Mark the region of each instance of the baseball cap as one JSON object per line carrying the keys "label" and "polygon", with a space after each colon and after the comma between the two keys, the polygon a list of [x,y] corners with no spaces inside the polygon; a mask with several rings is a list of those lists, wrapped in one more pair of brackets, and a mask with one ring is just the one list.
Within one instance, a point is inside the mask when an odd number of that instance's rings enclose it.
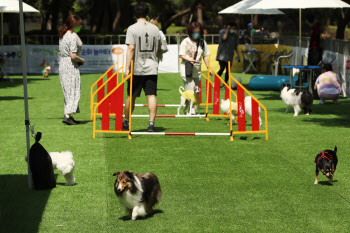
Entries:
{"label": "baseball cap", "polygon": [[253,25],[252,24],[252,23],[248,23],[248,27]]}

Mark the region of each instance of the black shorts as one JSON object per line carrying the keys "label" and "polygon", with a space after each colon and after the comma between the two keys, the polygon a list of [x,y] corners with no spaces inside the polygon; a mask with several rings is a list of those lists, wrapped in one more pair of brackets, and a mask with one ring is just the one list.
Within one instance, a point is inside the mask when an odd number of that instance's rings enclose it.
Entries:
{"label": "black shorts", "polygon": [[[135,97],[140,97],[141,93],[141,90],[144,89],[145,95],[157,95],[157,75],[144,75],[146,76],[133,75],[133,81],[132,96]],[[127,92],[129,96],[130,94],[130,82],[128,82]]]}

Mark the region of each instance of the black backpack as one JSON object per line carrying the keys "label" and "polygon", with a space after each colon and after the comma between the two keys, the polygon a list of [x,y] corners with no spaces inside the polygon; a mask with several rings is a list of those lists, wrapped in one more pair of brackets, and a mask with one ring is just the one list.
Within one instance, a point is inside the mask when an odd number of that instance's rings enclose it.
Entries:
{"label": "black backpack", "polygon": [[47,189],[51,189],[56,187],[56,181],[53,170],[52,162],[51,158],[49,154],[45,149],[39,142],[41,138],[41,134],[42,133],[38,132],[35,138],[36,142],[32,146],[30,150],[29,161],[30,168],[32,175],[33,180],[34,188],[38,190]]}

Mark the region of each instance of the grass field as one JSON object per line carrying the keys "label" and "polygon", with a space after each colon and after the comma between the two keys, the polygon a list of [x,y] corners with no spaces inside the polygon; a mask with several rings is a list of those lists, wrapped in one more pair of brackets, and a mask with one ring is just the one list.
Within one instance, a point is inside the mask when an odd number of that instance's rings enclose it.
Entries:
{"label": "grass field", "polygon": [[[82,75],[82,95],[80,103],[81,113],[75,116],[84,123],[76,126],[66,126],[61,123],[63,115],[63,96],[58,76],[52,75],[48,80],[38,76],[29,76],[29,102],[31,123],[35,125],[35,130],[43,133],[41,143],[49,151],[72,150],[76,164],[75,173],[77,185],[69,187],[64,186],[64,177],[56,171],[58,186],[50,191],[33,191],[27,189],[27,172],[24,158],[26,154],[23,97],[23,87],[20,77],[15,77],[14,83],[0,83],[0,221],[0,232],[350,232],[350,182],[349,178],[350,154],[350,101],[341,98],[341,105],[314,105],[314,112],[311,116],[284,114],[285,107],[276,91],[257,91],[253,92],[268,109],[269,125],[269,141],[262,135],[238,136],[233,143],[226,137],[134,136],[131,142],[124,136],[112,134],[98,134],[96,139],[92,139],[92,124],[89,120],[89,87],[100,75]],[[118,202],[113,190],[114,178],[112,174],[118,170],[131,170],[138,173],[151,171],[158,175],[163,193],[163,199],[154,215],[139,221],[123,221],[124,211]],[[204,119],[156,119],[157,131],[186,132],[228,132],[227,119],[213,119],[207,123]],[[337,144],[339,162],[333,186],[329,185],[325,177],[321,176],[319,185],[314,185],[315,157],[318,152],[327,148],[333,149]],[[158,98],[160,104],[176,104],[180,101],[178,87],[183,83],[178,74],[160,74]],[[134,130],[143,130],[147,128],[148,119],[133,119]],[[160,108],[158,114],[176,114],[176,108]],[[147,109],[137,108],[135,114],[147,113]],[[240,75],[246,85],[249,80],[249,76]],[[144,95],[137,103],[146,103]]]}

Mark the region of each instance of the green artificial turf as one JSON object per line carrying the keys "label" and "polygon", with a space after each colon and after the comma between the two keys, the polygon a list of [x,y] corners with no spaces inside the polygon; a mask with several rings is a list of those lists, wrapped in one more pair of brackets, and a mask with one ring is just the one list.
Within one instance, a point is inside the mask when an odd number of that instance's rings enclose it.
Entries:
{"label": "green artificial turf", "polygon": [[[30,118],[35,130],[43,133],[41,144],[49,151],[72,151],[76,164],[75,173],[77,185],[69,187],[64,186],[64,177],[56,170],[58,186],[51,191],[35,191],[27,189],[27,168],[24,159],[26,153],[23,98],[23,87],[20,77],[15,77],[12,83],[0,83],[0,232],[283,232],[350,232],[350,202],[349,159],[350,101],[342,98],[340,105],[314,105],[314,111],[311,116],[284,114],[285,106],[276,91],[254,91],[255,96],[268,108],[269,136],[268,142],[263,134],[236,136],[233,143],[227,137],[141,136],[136,134],[130,142],[125,135],[111,134],[97,134],[96,139],[92,139],[92,124],[89,110],[90,86],[100,76],[95,74],[82,75],[82,94],[80,104],[81,113],[75,116],[84,123],[76,126],[66,126],[61,123],[63,115],[63,96],[58,75],[52,75],[47,79],[37,76],[30,76],[28,85]],[[163,199],[152,216],[138,221],[123,221],[125,212],[118,202],[113,190],[114,178],[112,174],[118,170],[131,170],[137,173],[153,171],[159,178],[163,194]],[[204,119],[160,118],[155,121],[157,131],[180,132],[229,132],[228,119],[211,118],[208,123]],[[329,185],[325,177],[321,176],[319,185],[314,185],[315,157],[318,152],[327,148],[332,149],[337,145],[339,162],[333,186]],[[178,74],[159,74],[158,104],[180,104],[178,88],[183,82]],[[132,120],[133,131],[145,131],[149,120],[136,118]],[[159,108],[158,114],[176,114],[176,108]],[[147,114],[147,108],[137,108],[134,114]],[[246,85],[250,76],[238,74]],[[137,103],[147,103],[143,95]],[[246,117],[249,129],[251,117]],[[111,129],[114,122],[111,117]]]}

